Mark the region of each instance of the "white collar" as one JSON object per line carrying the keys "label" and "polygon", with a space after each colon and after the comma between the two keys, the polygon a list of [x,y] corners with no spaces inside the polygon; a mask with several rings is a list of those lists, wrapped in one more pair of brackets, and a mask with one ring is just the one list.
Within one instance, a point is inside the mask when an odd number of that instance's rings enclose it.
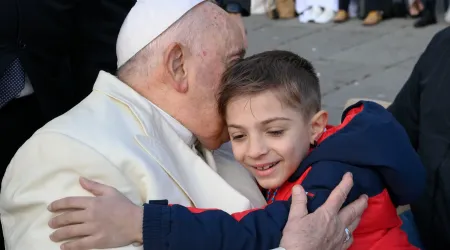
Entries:
{"label": "white collar", "polygon": [[166,121],[178,135],[189,147],[192,147],[196,141],[196,138],[191,131],[190,131],[178,121],[173,117],[160,108],[151,102],[149,100],[148,102],[157,109],[164,118]]}
{"label": "white collar", "polygon": [[152,114],[152,110],[159,112],[162,118],[185,144],[192,148],[197,139],[190,131],[174,118],[145,98],[115,76],[101,70],[94,85],[94,90],[104,93],[112,98],[119,99],[130,107],[135,107],[133,110],[139,118],[140,122],[144,129],[145,133],[152,131],[152,124],[148,122]]}

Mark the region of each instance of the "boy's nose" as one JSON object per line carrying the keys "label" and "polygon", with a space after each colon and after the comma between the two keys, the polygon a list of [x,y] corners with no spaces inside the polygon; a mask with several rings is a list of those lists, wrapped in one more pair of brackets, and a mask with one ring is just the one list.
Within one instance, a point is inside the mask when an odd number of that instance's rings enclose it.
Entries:
{"label": "boy's nose", "polygon": [[266,144],[263,139],[259,138],[254,138],[250,140],[247,152],[247,155],[252,158],[258,158],[268,153],[268,148]]}

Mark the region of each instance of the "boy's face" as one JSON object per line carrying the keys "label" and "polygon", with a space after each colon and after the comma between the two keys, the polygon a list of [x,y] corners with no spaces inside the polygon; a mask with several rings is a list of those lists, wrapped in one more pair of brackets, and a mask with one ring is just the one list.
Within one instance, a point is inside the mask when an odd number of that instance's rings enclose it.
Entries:
{"label": "boy's face", "polygon": [[227,114],[226,118],[233,151],[235,158],[255,176],[258,182],[263,188],[270,189],[280,187],[294,172],[309,151],[310,143],[313,142],[317,134],[309,121],[305,121],[300,111],[282,104],[274,93],[269,91],[250,97],[240,97],[232,100],[227,107]]}

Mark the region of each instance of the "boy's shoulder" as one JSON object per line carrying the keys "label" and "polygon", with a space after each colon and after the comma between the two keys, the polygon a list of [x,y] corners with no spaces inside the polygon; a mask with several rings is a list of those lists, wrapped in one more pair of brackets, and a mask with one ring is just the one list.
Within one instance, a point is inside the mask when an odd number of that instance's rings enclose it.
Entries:
{"label": "boy's shoulder", "polygon": [[337,130],[345,134],[358,134],[363,135],[367,133],[384,134],[400,133],[401,134],[405,133],[405,130],[392,114],[383,106],[373,101],[360,101],[350,106],[343,112],[341,120],[342,121]]}
{"label": "boy's shoulder", "polygon": [[[347,107],[342,114],[340,125],[328,125],[322,135],[317,142],[319,144],[329,140],[330,139],[340,141],[341,139],[346,140],[349,136],[353,136],[362,139],[369,133],[390,133],[395,130],[404,130],[395,119],[392,114],[381,105],[371,101],[359,101]],[[341,142],[345,144],[345,140]]]}
{"label": "boy's shoulder", "polygon": [[395,119],[392,115],[386,108],[383,103],[379,103],[374,101],[368,100],[361,100],[351,105],[350,105],[343,111],[341,120],[343,124],[347,119],[347,123],[358,115],[359,117],[363,117],[365,121],[369,120],[372,121],[373,119],[378,120],[381,118],[384,120],[388,120]]}
{"label": "boy's shoulder", "polygon": [[393,160],[401,156],[405,157],[410,155],[414,152],[412,148],[408,137],[405,130],[396,120],[389,111],[380,105],[369,101],[361,101],[351,106],[344,111],[342,123],[336,126],[329,126],[318,141],[317,147],[314,148],[302,163],[308,165],[322,161],[334,161],[358,167],[376,165],[381,166],[391,165]]}

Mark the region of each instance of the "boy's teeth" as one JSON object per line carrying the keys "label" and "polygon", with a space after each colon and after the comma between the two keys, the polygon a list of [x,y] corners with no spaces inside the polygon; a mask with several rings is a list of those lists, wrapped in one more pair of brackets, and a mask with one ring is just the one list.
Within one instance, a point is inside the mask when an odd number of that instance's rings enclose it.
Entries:
{"label": "boy's teeth", "polygon": [[276,163],[273,163],[264,167],[257,167],[258,170],[266,170],[274,166]]}

